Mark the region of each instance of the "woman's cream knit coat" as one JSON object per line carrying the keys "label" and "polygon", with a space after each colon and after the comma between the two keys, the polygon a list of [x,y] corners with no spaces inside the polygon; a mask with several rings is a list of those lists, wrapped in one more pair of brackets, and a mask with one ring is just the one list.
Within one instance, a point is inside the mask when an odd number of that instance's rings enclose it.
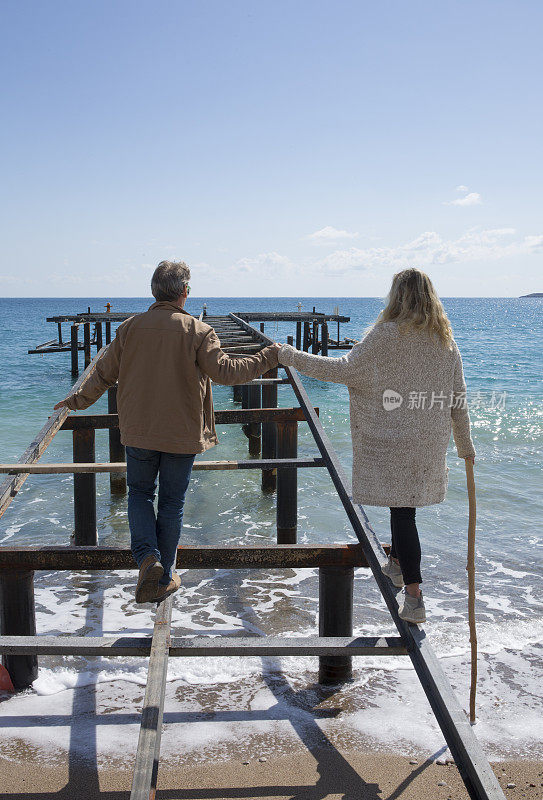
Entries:
{"label": "woman's cream knit coat", "polygon": [[365,337],[341,358],[322,357],[301,352],[285,344],[279,351],[279,363],[294,367],[304,374],[318,379],[348,385],[350,400],[350,416],[353,452],[353,501],[361,504],[396,507],[418,507],[441,503],[446,495],[448,480],[446,453],[452,429],[459,458],[474,457],[475,451],[471,437],[462,361],[456,342],[449,351],[426,332],[401,332],[395,322],[377,323]]}

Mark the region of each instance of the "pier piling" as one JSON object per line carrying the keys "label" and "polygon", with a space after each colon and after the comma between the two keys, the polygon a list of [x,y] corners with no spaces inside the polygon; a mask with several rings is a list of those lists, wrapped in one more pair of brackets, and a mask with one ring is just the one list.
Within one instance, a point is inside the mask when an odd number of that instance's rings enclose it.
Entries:
{"label": "pier piling", "polygon": [[[278,470],[277,479],[277,544],[295,544],[297,540],[297,468]],[[298,426],[296,422],[278,422],[277,427],[277,458],[297,458],[297,440]]]}
{"label": "pier piling", "polygon": [[84,328],[84,365],[85,369],[88,367],[92,360],[91,355],[91,341],[90,322],[85,322],[83,326]]}
{"label": "pier piling", "polygon": [[[74,544],[79,546],[86,545],[97,545],[96,504],[96,475],[86,473],[74,474]],[[73,462],[95,462],[95,428],[82,428],[73,430]]]}
{"label": "pier piling", "polygon": [[[348,636],[353,636],[353,601],[354,567],[343,567],[328,566],[319,568],[319,636],[325,637]],[[324,655],[319,657],[319,684],[334,684],[350,680],[352,676],[352,656],[334,656]]]}
{"label": "pier piling", "polygon": [[328,356],[328,345],[329,335],[328,326],[326,322],[322,322],[321,335],[322,349],[321,347],[322,356]]}
{"label": "pier piling", "polygon": [[303,351],[308,352],[311,338],[310,327],[310,321],[304,321],[303,334]]}
{"label": "pier piling", "polygon": [[[110,462],[115,463],[124,462],[126,458],[125,449],[121,442],[119,427],[109,428],[109,456]],[[122,495],[126,493],[127,489],[126,475],[123,473],[110,473],[110,493]],[[117,413],[117,386],[113,386],[108,389],[108,413]]]}
{"label": "pier piling", "polygon": [[[248,426],[249,454],[253,457],[259,457],[261,450],[261,424],[257,422],[251,422]],[[262,407],[261,390],[261,385],[248,385],[248,409],[257,409]]]}
{"label": "pier piling", "polygon": [[79,371],[79,360],[78,351],[79,347],[78,340],[78,324],[76,323],[71,325],[71,372],[74,377],[78,375]]}
{"label": "pier piling", "polygon": [[96,351],[98,352],[102,349],[103,345],[103,338],[102,323],[98,321],[95,325],[95,335]]}
{"label": "pier piling", "polygon": [[313,324],[312,348],[312,354],[318,354],[319,350],[319,323],[316,321],[314,321]]}
{"label": "pier piling", "polygon": [[[275,422],[264,422],[262,425],[262,459],[277,458],[277,427]],[[277,407],[278,392],[277,383],[267,384],[262,386],[262,406],[265,408],[273,408]],[[262,490],[265,492],[273,492],[276,488],[276,480],[277,470],[262,470]],[[277,367],[266,373],[263,377],[268,378],[276,378],[278,373]]]}
{"label": "pier piling", "polygon": [[[36,632],[34,590],[34,570],[1,570],[0,575],[0,635],[35,636]],[[3,655],[3,663],[10,675],[14,688],[22,689],[29,688],[38,675],[38,658],[34,653],[25,655]]]}

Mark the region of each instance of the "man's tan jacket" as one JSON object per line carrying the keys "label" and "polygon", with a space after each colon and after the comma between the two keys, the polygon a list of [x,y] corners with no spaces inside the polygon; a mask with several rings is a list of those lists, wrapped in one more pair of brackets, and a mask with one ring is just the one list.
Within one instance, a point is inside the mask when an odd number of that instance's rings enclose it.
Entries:
{"label": "man's tan jacket", "polygon": [[72,410],[86,409],[118,381],[117,399],[121,440],[124,445],[173,453],[201,453],[218,443],[215,427],[210,378],[218,384],[231,385],[247,382],[278,365],[277,350],[268,346],[253,356],[232,357],[221,350],[219,338],[209,325],[196,319],[173,303],[160,301],[151,305],[147,312],[129,318],[120,325],[114,339],[81,390],[67,398],[67,405]]}

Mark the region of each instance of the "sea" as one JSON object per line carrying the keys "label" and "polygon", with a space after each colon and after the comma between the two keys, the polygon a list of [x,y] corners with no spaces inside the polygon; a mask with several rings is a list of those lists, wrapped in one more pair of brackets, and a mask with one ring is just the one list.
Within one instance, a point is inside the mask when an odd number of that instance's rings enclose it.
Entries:
{"label": "sea", "polygon": [[[476,455],[477,519],[476,570],[479,671],[475,731],[490,759],[540,759],[543,740],[542,507],[543,359],[542,300],[537,298],[447,298],[443,300],[463,359]],[[162,746],[163,759],[203,761],[291,752],[300,747],[335,746],[437,756],[446,752],[445,742],[408,658],[354,658],[354,680],[343,686],[319,687],[317,658],[170,658]],[[10,759],[21,751],[52,762],[74,757],[124,765],[134,755],[147,668],[144,658],[43,657],[34,687],[16,695],[0,694],[0,755]],[[69,354],[29,355],[26,350],[57,336],[46,316],[103,310],[109,299],[114,312],[140,312],[150,305],[152,298],[1,298],[0,303],[0,461],[16,461],[72,386]],[[173,633],[177,636],[312,636],[318,627],[318,570],[185,570],[173,607]],[[445,502],[416,512],[422,547],[422,575],[428,618],[425,630],[463,708],[468,709],[470,670],[466,567],[468,510],[465,470],[451,440],[448,456],[449,486]],[[35,574],[37,629],[40,634],[146,635],[152,631],[151,607],[134,605],[135,572],[41,572]],[[194,472],[185,508],[182,542],[188,545],[257,545],[275,542],[275,495],[262,494],[258,471]],[[69,544],[73,528],[73,477],[68,475],[30,476],[0,521],[0,546]],[[357,340],[383,307],[384,298],[189,298],[186,309],[197,316],[206,302],[209,315],[241,311],[335,310],[351,319],[341,326],[341,334]],[[325,468],[298,471],[298,541],[304,544],[357,541]],[[343,466],[349,473],[352,459],[347,388],[303,377],[304,384]],[[395,634],[395,629],[369,569],[358,569],[354,582],[355,635]],[[129,546],[126,497],[110,495],[108,475],[97,475],[98,541],[104,545]],[[238,426],[218,426],[220,443],[212,453],[216,459],[247,459],[247,440]],[[72,458],[70,433],[58,432],[41,461],[62,462]],[[365,507],[371,523],[384,543],[391,540],[387,508]],[[299,456],[319,455],[306,424],[299,424]],[[295,333],[293,323],[266,323],[266,334],[281,342]],[[216,386],[213,398],[217,409],[235,408],[231,388]],[[97,431],[97,460],[108,460],[107,431]],[[290,386],[279,386],[279,406],[296,405]],[[97,414],[107,411],[105,397],[95,404]]]}

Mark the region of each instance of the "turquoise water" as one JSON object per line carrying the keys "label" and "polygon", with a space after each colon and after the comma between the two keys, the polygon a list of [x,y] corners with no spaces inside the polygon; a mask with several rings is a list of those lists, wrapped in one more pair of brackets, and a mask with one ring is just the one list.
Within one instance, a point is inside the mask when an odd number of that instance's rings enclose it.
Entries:
{"label": "turquoise water", "polygon": [[[541,645],[542,543],[541,461],[543,424],[543,351],[542,300],[533,299],[487,298],[448,298],[444,300],[463,359],[475,446],[478,508],[477,573],[480,658],[479,735],[496,756],[534,754],[541,742],[538,680],[542,673]],[[103,309],[106,298],[0,299],[0,460],[16,460],[46,420],[55,402],[66,395],[72,384],[69,355],[26,355],[27,349],[56,336],[56,326],[45,322],[45,316]],[[318,576],[314,570],[280,572],[186,572],[175,613],[176,635],[197,631],[308,634],[315,631]],[[449,457],[449,490],[445,503],[417,511],[423,550],[423,577],[429,615],[428,632],[459,695],[465,698],[469,679],[466,583],[467,502],[464,467],[451,442]],[[274,498],[260,493],[258,476],[250,472],[195,473],[186,506],[184,536],[186,544],[251,543],[274,541]],[[131,600],[133,576],[122,573],[107,576],[36,573],[39,632],[147,630],[151,618],[147,611],[136,612]],[[412,673],[401,657],[386,665],[359,660],[360,669],[346,701],[341,731],[396,747],[403,736],[431,749],[440,736],[430,722],[428,738],[415,725],[379,726],[378,716],[393,696],[399,701],[415,692],[421,719],[428,721],[424,697],[411,686]],[[30,477],[0,522],[0,545],[68,543],[72,529],[72,479],[69,475]],[[299,474],[299,542],[351,541],[355,539],[325,470],[305,470]],[[206,301],[210,315],[245,310],[296,310],[300,300],[303,308],[331,312],[335,305],[352,320],[341,326],[342,334],[356,339],[382,308],[382,300],[367,298],[212,298]],[[263,664],[256,658],[236,662],[192,660],[189,668],[179,658],[168,673],[173,687],[181,683],[194,703],[201,685],[256,685]],[[302,379],[343,464],[349,471],[351,462],[347,389],[306,378]],[[68,697],[81,682],[81,664],[45,658],[31,697],[44,703]],[[125,499],[110,496],[107,476],[97,476],[99,540],[106,545],[129,542]],[[356,622],[358,632],[393,632],[387,613],[370,575],[360,569],[355,582]],[[145,669],[139,659],[122,663],[91,660],[84,664],[85,680],[109,688],[108,702],[117,703],[113,683],[120,680],[140,691]],[[217,458],[246,458],[247,440],[237,427],[219,428],[220,444],[212,454]],[[284,674],[293,681],[315,677],[312,659],[283,660]],[[42,460],[71,460],[71,435],[59,432]],[[387,510],[367,507],[366,511],[383,541],[389,540]],[[112,311],[144,311],[152,300],[114,298]],[[266,333],[281,342],[294,333],[293,324],[266,324]],[[300,424],[300,455],[316,455],[316,448],[304,424]],[[2,703],[0,714],[25,713],[25,695]],[[214,388],[215,408],[233,407],[230,388]],[[107,460],[107,433],[97,432],[97,460]],[[295,405],[291,387],[279,387],[279,405]],[[190,298],[186,310],[199,314],[205,299]],[[108,747],[122,751],[122,739],[109,732]],[[106,411],[104,398],[95,405],[96,412]],[[357,710],[371,696],[371,709]],[[37,729],[31,734],[43,745]]]}

